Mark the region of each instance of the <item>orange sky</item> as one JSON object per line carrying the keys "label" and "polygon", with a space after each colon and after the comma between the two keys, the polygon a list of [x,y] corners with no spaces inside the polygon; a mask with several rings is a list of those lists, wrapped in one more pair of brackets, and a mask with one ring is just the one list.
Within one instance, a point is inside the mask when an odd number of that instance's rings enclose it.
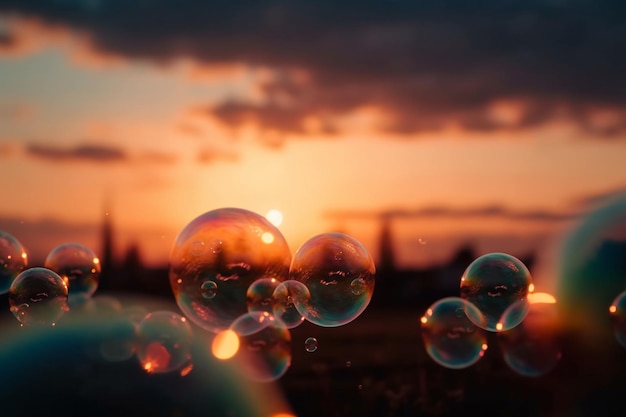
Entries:
{"label": "orange sky", "polygon": [[[521,124],[534,104],[533,97],[494,97],[475,112],[439,104],[414,109],[415,126],[399,108],[401,99],[385,93],[384,86],[372,93],[376,100],[361,104],[346,103],[327,92],[298,101],[314,83],[305,68],[277,69],[272,61],[253,63],[235,59],[209,64],[200,55],[164,61],[153,56],[106,48],[70,24],[45,25],[45,19],[18,18],[0,12],[0,25],[14,40],[0,45],[0,174],[4,199],[0,206],[0,225],[23,241],[36,258],[43,256],[56,244],[72,238],[99,249],[99,225],[108,209],[114,223],[119,251],[137,241],[147,263],[164,264],[176,234],[185,224],[206,211],[225,206],[245,208],[263,214],[274,208],[284,212],[281,228],[293,250],[314,234],[339,229],[356,236],[376,256],[379,227],[375,214],[387,210],[447,209],[442,213],[424,212],[396,220],[393,225],[401,265],[412,266],[445,259],[461,242],[474,242],[483,250],[514,251],[518,256],[533,250],[565,222],[529,217],[523,220],[509,213],[540,212],[566,214],[585,211],[584,199],[623,189],[626,183],[626,134],[619,132],[607,139],[605,131],[619,123],[621,108],[600,104],[586,106],[584,130],[561,99],[549,101],[550,117],[540,123]],[[468,215],[466,210],[479,210],[498,205],[505,213]],[[327,213],[356,211],[370,213],[357,220]],[[491,124],[489,128],[471,128],[478,121]],[[423,128],[430,121],[436,121],[435,127]],[[286,77],[289,84],[274,84]]]}

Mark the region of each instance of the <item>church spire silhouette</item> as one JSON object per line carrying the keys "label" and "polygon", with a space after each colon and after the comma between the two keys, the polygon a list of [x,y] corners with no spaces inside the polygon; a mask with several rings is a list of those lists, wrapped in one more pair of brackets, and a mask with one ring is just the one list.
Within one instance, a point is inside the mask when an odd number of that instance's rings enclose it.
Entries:
{"label": "church spire silhouette", "polygon": [[104,205],[101,230],[101,259],[101,271],[99,287],[106,289],[111,286],[115,267],[113,232],[112,218],[111,214],[109,201],[107,200]]}

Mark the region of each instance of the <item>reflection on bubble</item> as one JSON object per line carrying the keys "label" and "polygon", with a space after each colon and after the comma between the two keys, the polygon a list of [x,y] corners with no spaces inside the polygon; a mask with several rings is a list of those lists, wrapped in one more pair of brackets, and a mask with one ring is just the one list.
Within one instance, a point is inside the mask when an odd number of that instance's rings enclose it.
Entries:
{"label": "reflection on bubble", "polygon": [[316,338],[312,337],[308,337],[305,341],[305,350],[310,353],[316,351],[318,347],[318,342]]}
{"label": "reflection on bubble", "polygon": [[[247,210],[235,208],[224,208],[211,211],[199,216],[186,225],[176,238],[170,257],[170,283],[177,302],[184,315],[201,327],[212,332],[218,332],[229,327],[234,320],[248,311],[246,294],[251,284],[260,278],[271,277],[280,282],[287,279],[291,254],[286,241],[278,229],[262,216]],[[272,236],[271,242],[267,238],[268,234]]]}
{"label": "reflection on bubble", "polygon": [[[522,307],[518,315],[511,318],[505,325],[510,327],[498,329],[497,325],[504,312],[509,306],[518,301],[525,301],[532,281],[530,273],[526,267],[519,259],[504,253],[489,253],[474,260],[466,269],[461,279],[460,286],[461,297],[475,305],[485,319],[484,329],[491,331],[506,330],[517,325],[524,317],[524,312]],[[481,318],[468,313],[468,317],[477,325],[481,326]]]}
{"label": "reflection on bubble", "polygon": [[286,372],[291,364],[291,336],[289,330],[279,321],[274,319],[272,315],[266,312],[253,312],[242,315],[233,322],[230,329],[238,335],[239,341],[239,349],[233,359],[246,377],[252,380],[260,382],[270,382],[278,379]]}
{"label": "reflection on bubble", "polygon": [[101,269],[100,261],[92,250],[82,244],[76,243],[68,243],[56,247],[49,253],[45,261],[45,267],[54,271],[62,277],[68,287],[69,293],[68,303],[72,307],[83,303],[93,295],[98,286]]}
{"label": "reflection on bubble", "polygon": [[[530,377],[536,377],[544,375],[551,371],[558,363],[561,358],[561,350],[558,336],[561,330],[556,305],[557,304],[536,302],[527,305],[527,314],[523,321],[515,327],[498,334],[498,339],[504,359],[508,366],[518,374]],[[505,312],[502,321],[507,321],[506,314],[518,314],[514,311],[520,308],[512,305]]]}
{"label": "reflection on bubble", "polygon": [[487,339],[486,334],[481,327],[476,326],[466,315],[466,311],[477,317],[481,317],[481,312],[469,302],[459,297],[447,297],[436,302],[428,308],[421,320],[422,335],[426,351],[433,360],[442,366],[453,369],[459,369],[469,367],[482,358],[487,347]]}
{"label": "reflection on bubble", "polygon": [[[301,282],[306,285],[310,293],[309,303],[297,302],[296,307],[300,313],[309,321],[319,326],[330,327],[341,326],[354,320],[363,312],[370,302],[374,290],[375,276],[375,268],[374,263],[369,253],[356,239],[341,233],[324,233],[311,238],[298,249],[293,258],[290,269],[290,278]],[[353,283],[356,279],[358,290],[356,294],[353,290]]]}
{"label": "reflection on bubble", "polygon": [[265,312],[272,313],[273,305],[273,295],[276,288],[279,284],[279,281],[274,278],[262,278],[253,282],[248,289],[246,294],[247,298],[248,312]]}
{"label": "reflection on bubble", "polygon": [[307,287],[299,281],[291,280],[286,280],[277,286],[272,296],[273,300],[272,313],[276,319],[281,321],[289,330],[300,325],[305,319],[296,308],[296,303],[303,305],[308,305],[310,298],[310,293]]}
{"label": "reflection on bubble", "polygon": [[57,274],[49,269],[36,267],[28,269],[19,274],[14,280],[9,289],[9,298],[10,310],[22,325],[50,325],[54,326],[67,310],[68,289],[63,279]]}
{"label": "reflection on bubble", "polygon": [[18,274],[22,272],[27,266],[27,255],[22,245],[17,239],[7,232],[0,231],[0,294],[3,294],[7,293],[12,282]]}
{"label": "reflection on bubble", "polygon": [[613,328],[614,335],[616,339],[621,346],[626,347],[626,291],[623,291],[616,297],[609,307],[609,311]]}
{"label": "reflection on bubble", "polygon": [[149,373],[166,373],[179,370],[189,365],[191,359],[190,352],[190,345],[192,338],[192,331],[191,327],[184,317],[169,311],[156,311],[148,314],[139,325],[137,344],[137,357],[143,369]]}

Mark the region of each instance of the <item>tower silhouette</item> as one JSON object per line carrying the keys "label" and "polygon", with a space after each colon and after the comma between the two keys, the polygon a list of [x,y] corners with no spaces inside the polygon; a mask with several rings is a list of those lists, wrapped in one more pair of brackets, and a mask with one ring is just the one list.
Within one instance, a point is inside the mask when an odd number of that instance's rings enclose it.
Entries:
{"label": "tower silhouette", "polygon": [[101,255],[100,259],[101,265],[101,273],[100,277],[99,288],[107,290],[111,289],[115,266],[113,232],[113,228],[111,214],[107,204],[105,204],[102,221],[101,238],[101,246],[100,251]]}
{"label": "tower silhouette", "polygon": [[381,228],[379,240],[379,264],[377,268],[379,273],[390,273],[395,271],[395,255],[393,245],[393,241],[391,229],[391,224],[392,216],[387,213],[383,213],[380,218],[381,220]]}

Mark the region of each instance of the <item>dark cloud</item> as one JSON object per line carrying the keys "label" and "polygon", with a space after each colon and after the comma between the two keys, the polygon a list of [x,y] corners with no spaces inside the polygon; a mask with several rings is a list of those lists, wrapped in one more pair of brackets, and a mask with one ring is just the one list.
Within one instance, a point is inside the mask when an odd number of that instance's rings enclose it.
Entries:
{"label": "dark cloud", "polygon": [[[262,130],[302,133],[309,132],[308,124],[313,119],[323,133],[336,131],[338,118],[362,107],[380,107],[387,116],[383,129],[404,134],[435,130],[452,125],[478,132],[532,128],[554,120],[569,121],[591,136],[614,137],[626,132],[626,24],[626,9],[620,1],[497,0],[391,1],[346,0],[339,2],[269,0],[181,1],[174,6],[165,0],[101,1],[0,0],[0,11],[13,12],[88,33],[95,48],[104,53],[165,63],[182,56],[206,64],[240,63],[277,70],[280,75],[263,83],[266,101],[258,103],[232,101],[206,109],[225,124],[235,124],[245,120],[257,123]],[[501,117],[493,111],[501,101],[521,103],[511,117]],[[302,72],[306,77],[285,75]],[[597,118],[609,112],[611,117]]]}
{"label": "dark cloud", "polygon": [[84,144],[71,147],[60,147],[51,145],[31,144],[26,146],[26,153],[31,156],[52,161],[76,161],[99,162],[106,163],[123,161],[127,160],[127,156],[124,150],[114,147],[103,145]]}
{"label": "dark cloud", "polygon": [[540,222],[559,222],[572,220],[580,216],[580,212],[564,213],[541,210],[529,210],[521,211],[513,210],[500,206],[495,205],[473,208],[456,208],[437,206],[412,209],[397,208],[384,210],[335,210],[326,212],[324,216],[328,218],[349,219],[398,218],[504,218],[512,220],[521,220]]}

